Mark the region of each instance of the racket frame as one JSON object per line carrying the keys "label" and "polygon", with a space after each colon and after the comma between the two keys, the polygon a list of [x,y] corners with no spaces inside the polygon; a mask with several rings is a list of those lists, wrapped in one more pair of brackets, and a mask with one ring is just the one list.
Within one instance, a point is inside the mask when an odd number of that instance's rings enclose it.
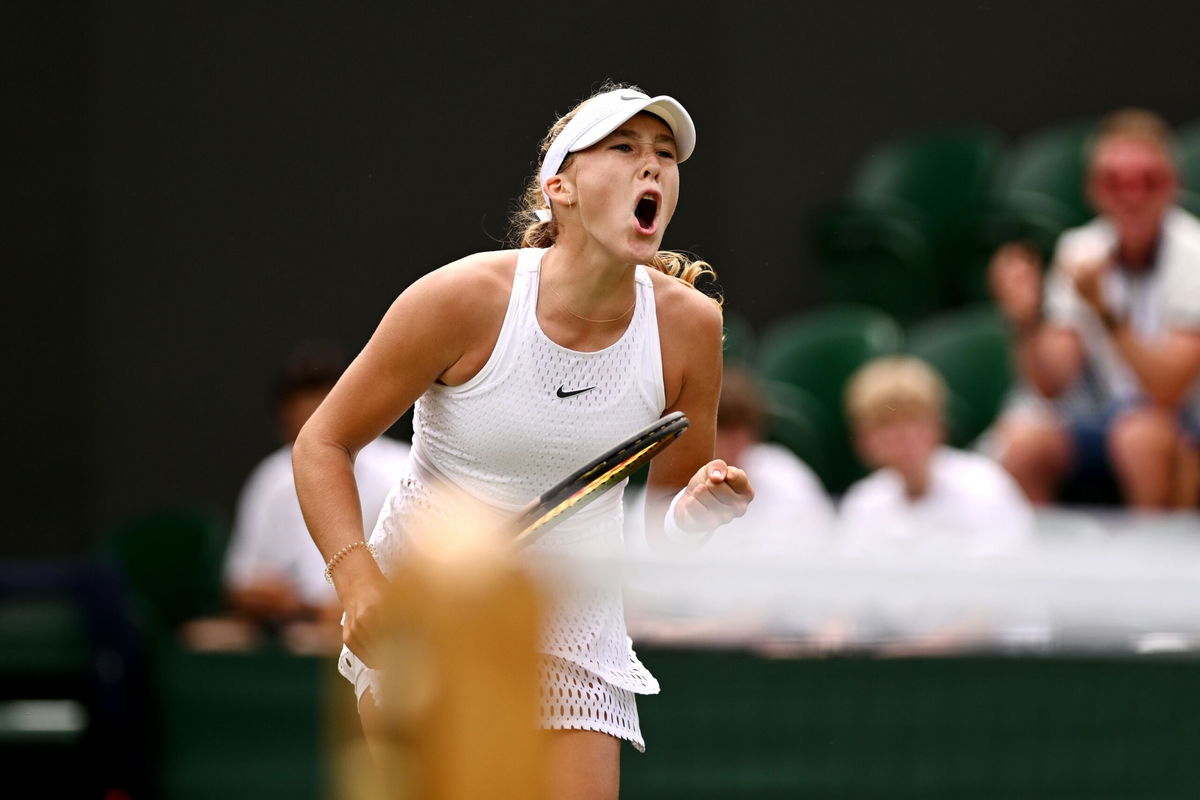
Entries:
{"label": "racket frame", "polygon": [[519,547],[526,546],[588,504],[643,465],[668,446],[685,431],[689,423],[683,412],[677,411],[666,415],[575,471],[516,513],[511,523],[513,543]]}

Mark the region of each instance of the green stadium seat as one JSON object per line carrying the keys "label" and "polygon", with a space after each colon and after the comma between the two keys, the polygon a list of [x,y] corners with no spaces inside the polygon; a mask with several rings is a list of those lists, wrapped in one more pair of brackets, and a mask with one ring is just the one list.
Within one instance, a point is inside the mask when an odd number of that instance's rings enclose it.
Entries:
{"label": "green stadium seat", "polygon": [[[989,209],[981,218],[977,244],[981,255],[988,256],[1003,243],[1020,240],[1033,243],[1048,259],[1059,236],[1065,229],[1082,224],[1093,216],[1084,195],[1084,163],[1086,142],[1095,124],[1092,120],[1063,123],[1034,132],[1017,143],[1006,155],[997,173]],[[985,271],[981,267],[986,266],[986,258],[972,260],[977,269],[963,272],[960,294],[969,301],[984,301],[988,296]]]}
{"label": "green stadium seat", "polygon": [[960,447],[968,445],[984,432],[997,416],[1012,382],[1009,331],[999,313],[992,308],[981,306],[948,311],[923,321],[907,330],[906,345],[908,352],[926,361],[940,373],[948,387],[948,436],[950,443]]}
{"label": "green stadium seat", "polygon": [[822,209],[814,217],[811,227],[811,243],[818,267],[818,275],[824,295],[834,303],[858,303],[880,309],[900,321],[909,321],[935,310],[942,301],[942,291],[930,244],[916,221],[902,214],[846,204]]}
{"label": "green stadium seat", "polygon": [[151,633],[165,633],[189,619],[217,612],[221,606],[221,568],[227,536],[224,524],[214,515],[193,509],[156,513],[130,522],[113,531],[103,543],[104,554],[114,561],[125,581],[141,624]]}
{"label": "green stadium seat", "polygon": [[853,453],[843,413],[843,394],[846,380],[860,366],[875,357],[897,352],[902,340],[901,329],[894,319],[880,310],[857,305],[842,305],[797,315],[777,322],[766,331],[760,351],[759,370],[764,380],[788,385],[804,392],[804,407],[796,409],[796,417],[814,418],[813,408],[820,409],[817,427],[825,457],[812,465],[830,492],[840,492],[866,472]]}
{"label": "green stadium seat", "polygon": [[1192,213],[1200,216],[1200,120],[1180,128],[1177,135],[1177,149],[1179,161],[1181,190],[1180,204]]}
{"label": "green stadium seat", "polygon": [[857,170],[849,192],[850,198],[860,204],[879,208],[902,207],[917,215],[933,240],[941,244],[951,241],[970,220],[966,215],[982,210],[1002,151],[1002,141],[999,133],[989,128],[975,127],[947,128],[922,131],[885,142],[866,157]]}
{"label": "green stadium seat", "polygon": [[1034,218],[1038,217],[1060,229],[1081,224],[1094,215],[1087,202],[1084,189],[1086,145],[1095,123],[1088,120],[1064,123],[1031,134],[1016,145],[1002,164],[996,184],[998,201],[1010,208]]}
{"label": "green stadium seat", "polygon": [[1002,153],[1000,133],[986,127],[946,127],[926,130],[894,138],[879,145],[860,162],[842,207],[817,214],[809,230],[833,300],[874,305],[905,322],[957,301],[959,275],[966,260],[980,260],[974,241]]}

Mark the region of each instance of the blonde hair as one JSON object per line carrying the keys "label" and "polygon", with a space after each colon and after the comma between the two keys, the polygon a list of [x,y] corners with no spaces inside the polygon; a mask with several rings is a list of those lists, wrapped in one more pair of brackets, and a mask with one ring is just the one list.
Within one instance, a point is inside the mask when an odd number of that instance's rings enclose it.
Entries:
{"label": "blonde hair", "polygon": [[[592,95],[579,103],[553,124],[539,145],[539,159],[513,214],[510,223],[510,242],[512,246],[544,248],[552,246],[557,240],[559,232],[557,219],[552,216],[548,221],[539,220],[537,211],[551,210],[543,194],[539,178],[540,166],[551,144],[584,104],[593,96],[620,89],[643,91],[635,85],[608,81]],[[716,272],[709,263],[680,251],[660,250],[645,264],[694,288],[698,279],[716,280]],[[568,166],[574,154],[568,154],[562,165],[562,170]],[[712,298],[719,306],[723,302],[719,296]]]}
{"label": "blonde hair", "polygon": [[929,415],[942,418],[948,390],[938,373],[925,362],[913,356],[888,356],[873,360],[857,370],[851,377],[846,392],[846,412],[852,423],[869,425],[885,423],[892,419],[913,415]]}
{"label": "blonde hair", "polygon": [[1088,149],[1089,154],[1094,154],[1100,143],[1109,139],[1133,139],[1148,143],[1159,148],[1171,162],[1175,161],[1175,138],[1170,125],[1160,115],[1142,108],[1129,107],[1112,111],[1100,120],[1090,141]]}

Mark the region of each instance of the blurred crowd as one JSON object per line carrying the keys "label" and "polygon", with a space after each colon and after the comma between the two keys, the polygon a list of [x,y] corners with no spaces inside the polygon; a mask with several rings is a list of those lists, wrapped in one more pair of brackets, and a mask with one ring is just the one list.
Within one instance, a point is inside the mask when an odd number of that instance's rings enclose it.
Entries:
{"label": "blurred crowd", "polygon": [[[818,244],[844,282],[827,305],[769,324],[759,337],[734,307],[727,308],[726,367],[718,417],[716,455],[747,470],[758,493],[747,515],[713,534],[696,557],[711,560],[805,558],[817,553],[918,563],[928,559],[988,560],[1022,558],[1037,538],[1038,510],[1085,502],[1141,511],[1197,510],[1200,483],[1200,221],[1184,208],[1178,145],[1168,124],[1148,110],[1121,109],[1091,125],[1054,159],[1041,158],[1038,174],[1077,175],[1073,188],[1090,206],[1091,218],[1075,220],[1043,201],[1044,216],[1031,215],[1027,190],[1021,225],[991,226],[1009,234],[989,246],[980,280],[960,279],[956,285],[986,287],[987,297],[915,312],[911,293],[924,290],[904,253],[939,253],[943,261],[971,249],[953,245],[945,220],[967,202],[954,183],[974,177],[962,145],[890,143],[865,160],[854,190],[857,205],[844,205],[818,225]],[[246,477],[228,535],[184,514],[147,520],[120,531],[106,546],[125,571],[141,613],[155,629],[181,631],[187,644],[200,649],[250,649],[271,641],[298,652],[333,652],[340,643],[340,610],[299,508],[290,465],[290,443],[349,363],[345,354],[327,343],[298,346],[282,363],[269,392],[280,444]],[[356,468],[367,533],[408,457],[408,444],[384,436],[357,456]],[[641,534],[640,484],[636,476],[627,493],[627,552],[634,557],[654,557]],[[894,232],[924,220],[923,248],[897,246]],[[1008,170],[1007,186],[1035,184],[1024,167]],[[914,188],[932,182],[950,197]]]}
{"label": "blurred crowd", "polygon": [[[240,494],[222,569],[225,614],[190,621],[184,632],[191,645],[207,649],[238,649],[256,646],[264,636],[276,637],[298,652],[336,652],[342,645],[340,625],[341,610],[333,585],[326,580],[324,559],[311,540],[299,503],[292,470],[291,448],[302,427],[333,387],[349,362],[339,347],[316,340],[296,347],[288,356],[275,381],[271,399],[281,446],[263,459],[247,477]],[[355,458],[355,474],[361,502],[365,537],[369,536],[388,493],[407,463],[409,445],[384,435],[360,451]]]}
{"label": "blurred crowd", "polygon": [[[996,409],[967,409],[972,386],[952,386],[954,368],[900,346],[864,347],[851,356],[778,341],[797,335],[820,310],[777,325],[775,352],[768,359],[752,352],[731,319],[725,378],[718,416],[717,456],[746,469],[758,493],[748,515],[717,531],[702,549],[704,559],[795,557],[817,552],[896,560],[1018,558],[1028,553],[1036,533],[1035,509],[1073,501],[1063,486],[1112,486],[1102,502],[1141,510],[1197,509],[1200,477],[1200,221],[1179,205],[1181,183],[1172,130],[1161,118],[1142,109],[1121,109],[1098,121],[1080,141],[1080,187],[1095,217],[1060,231],[1051,247],[1030,238],[999,242],[987,258],[988,311],[1003,323],[1008,388]],[[297,349],[284,365],[273,394],[282,444],[246,478],[224,562],[223,612],[186,628],[190,642],[201,647],[246,647],[274,635],[300,651],[337,648],[339,610],[299,511],[290,470],[290,443],[347,363],[335,349],[311,344]],[[366,526],[371,525],[407,455],[406,444],[383,438],[360,454],[356,463]],[[641,535],[640,487],[634,481],[627,498],[627,547],[634,556],[653,556]],[[852,453],[839,464],[828,431],[840,429]],[[965,435],[960,419],[971,410],[988,424]],[[801,362],[825,360],[819,381]],[[816,626],[832,642],[846,633],[831,633],[826,619]],[[836,398],[837,408],[820,410],[822,392]]]}
{"label": "blurred crowd", "polygon": [[[975,385],[989,381],[987,363],[966,372],[947,355],[959,347],[962,361],[978,357],[953,332],[929,351],[935,364],[894,344],[871,348],[871,317],[861,317],[858,350],[836,341],[847,319],[819,311],[776,327],[772,353],[764,359],[729,359],[719,415],[718,456],[746,466],[759,491],[748,517],[717,531],[699,558],[726,559],[750,554],[811,560],[828,557],[968,569],[977,564],[1038,558],[1038,510],[1082,503],[1146,512],[1197,511],[1200,479],[1200,220],[1179,205],[1181,188],[1175,140],[1167,123],[1147,110],[1122,108],[1101,120],[1082,141],[1080,188],[1096,216],[1061,231],[1046,257],[1035,240],[1002,241],[988,257],[986,281],[1003,351],[989,370],[1012,370],[987,424],[965,436],[960,422],[973,416],[961,407]],[[1045,611],[1022,606],[1014,616],[985,622],[970,612],[917,614],[896,591],[890,608],[857,606],[853,615],[830,614],[783,627],[804,630],[819,649],[827,650],[901,634],[900,652],[947,652],[1014,638],[1044,643],[1049,635]],[[721,613],[697,626],[653,611],[634,621],[633,631],[652,639],[721,638],[720,627],[731,622],[764,635],[770,626],[728,603]],[[840,472],[826,461],[832,436],[798,436],[784,423],[798,412],[821,430],[843,425],[858,471]],[[806,410],[831,383],[841,404],[839,420]],[[645,555],[635,508],[629,527],[630,549]],[[821,373],[810,366],[814,355],[826,362]],[[765,439],[799,443],[791,451]]]}

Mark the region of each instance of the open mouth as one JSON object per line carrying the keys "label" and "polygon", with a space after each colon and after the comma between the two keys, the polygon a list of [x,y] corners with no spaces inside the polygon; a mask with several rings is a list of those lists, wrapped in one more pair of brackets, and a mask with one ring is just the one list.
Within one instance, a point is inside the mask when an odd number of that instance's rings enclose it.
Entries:
{"label": "open mouth", "polygon": [[648,192],[640,197],[635,207],[634,214],[639,231],[643,233],[652,233],[655,228],[659,199],[654,193]]}

